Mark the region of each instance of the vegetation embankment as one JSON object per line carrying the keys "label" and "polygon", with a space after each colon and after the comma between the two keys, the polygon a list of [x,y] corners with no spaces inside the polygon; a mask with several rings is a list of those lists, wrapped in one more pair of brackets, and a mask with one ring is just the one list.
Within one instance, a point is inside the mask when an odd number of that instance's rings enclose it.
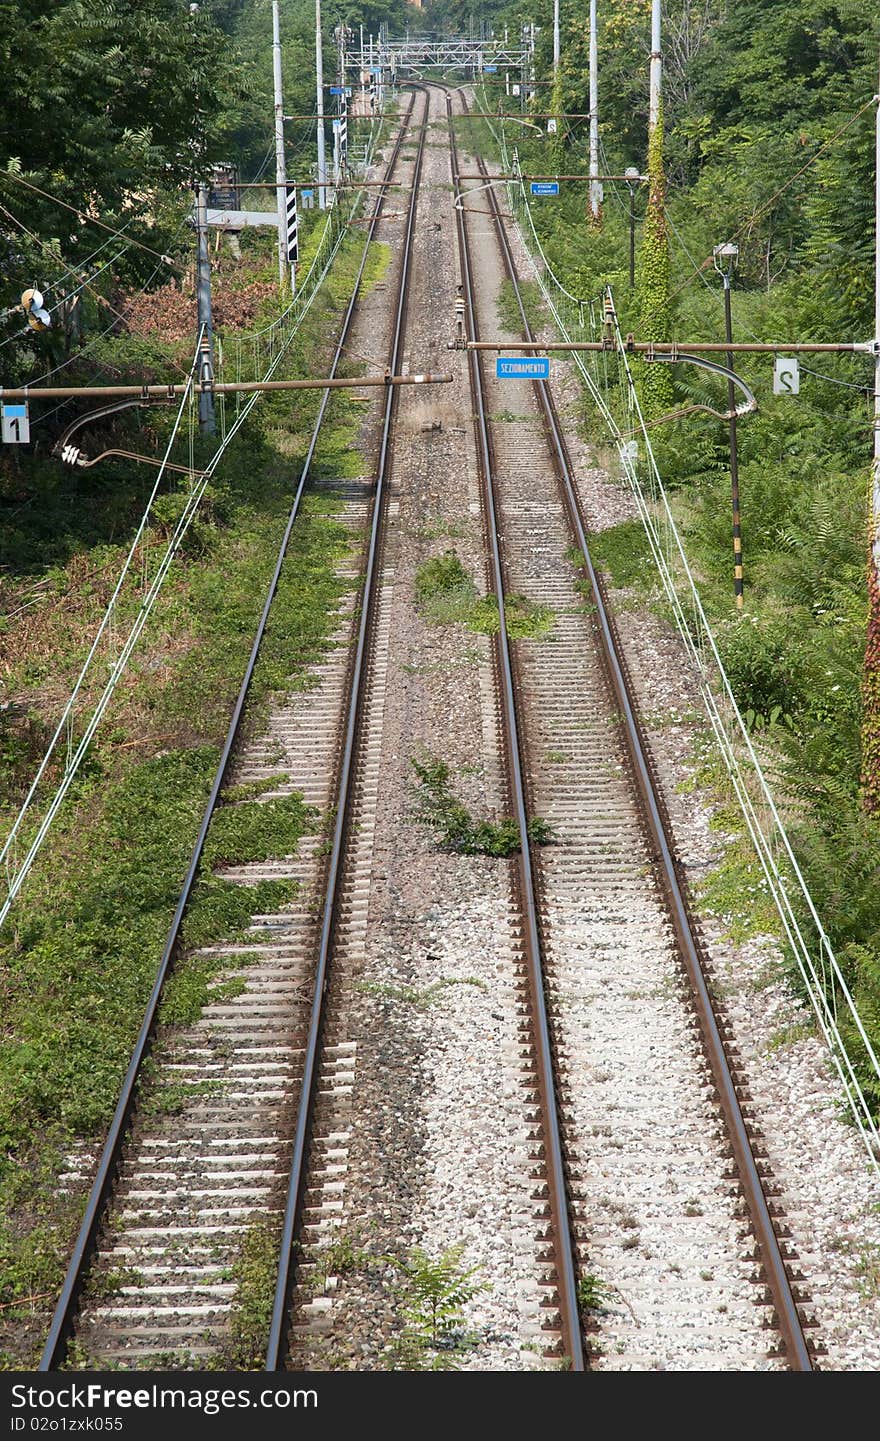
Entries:
{"label": "vegetation embankment", "polygon": [[[219,469],[101,731],[0,938],[0,985],[5,1022],[0,1053],[0,1257],[8,1365],[31,1361],[43,1311],[54,1295],[82,1201],[76,1193],[60,1200],[56,1179],[76,1141],[101,1135],[108,1121],[166,936],[277,552],[317,399],[277,396],[258,404]],[[4,549],[4,588],[10,604],[2,636],[6,692],[0,756],[0,803],[7,822],[22,798],[111,590],[152,479],[125,465],[65,475],[57,462],[37,457],[20,462],[15,527]],[[259,730],[272,694],[307,683],[309,667],[327,644],[343,586],[335,571],[349,541],[335,514],[332,479],[353,471],[351,449],[359,418],[352,401],[337,397],[312,472],[332,487],[309,495],[295,529],[251,693],[248,729]],[[263,804],[251,790],[215,817],[184,938],[187,951],[239,935],[253,913],[277,906],[290,895],[285,883],[266,882],[246,890],[215,875],[215,867],[294,852],[300,835],[318,823],[297,797]],[[288,355],[284,374],[307,374],[324,351],[354,277],[362,242],[347,240],[327,283]],[[192,1021],[218,979],[213,963],[189,954],[172,983],[162,1018],[168,1023]],[[187,488],[185,478],[160,497],[139,560],[147,571]],[[255,242],[257,256],[243,271],[246,287],[271,274],[275,261],[267,242]],[[171,364],[176,348],[152,335],[149,350],[159,363]],[[368,263],[367,285],[380,276],[388,255],[378,246]],[[119,609],[119,628],[140,604],[137,584]],[[143,341],[118,341],[117,362],[125,366]],[[154,450],[164,424],[150,417],[156,433],[137,439],[144,450]],[[207,458],[210,443],[195,439],[195,464]]]}
{"label": "vegetation embankment", "polygon": [[[638,255],[635,291],[629,287],[629,194],[624,186],[608,182],[601,227],[586,224],[584,188],[563,185],[558,199],[532,202],[532,217],[548,257],[569,291],[588,300],[612,284],[623,331],[659,338],[658,315],[669,338],[718,341],[724,338],[723,290],[711,260],[713,247],[731,239],[738,245],[732,297],[734,340],[863,340],[873,330],[873,106],[880,21],[851,2],[828,7],[787,0],[693,6],[673,1],[664,8],[663,152],[665,236],[652,224],[643,238],[646,193],[636,198]],[[735,366],[757,395],[761,409],[738,424],[745,595],[743,612],[734,609],[728,426],[702,413],[653,428],[652,441],[721,654],[742,711],[768,755],[798,859],[866,1025],[880,1039],[880,830],[877,819],[877,604],[880,592],[869,570],[870,362],[861,356],[801,356],[800,395],[773,394],[773,357],[739,354]],[[600,8],[600,130],[603,170],[619,174],[646,164],[650,6],[614,0]],[[562,99],[568,112],[588,111],[588,33],[581,12],[562,6]],[[597,548],[629,585],[650,588],[650,567],[629,523],[602,537]],[[677,365],[673,405],[704,403],[725,409],[724,382]],[[508,129],[525,172],[545,170],[552,140],[519,126]],[[587,128],[573,121],[566,134],[566,169],[587,171]],[[549,73],[550,10],[539,4],[538,74]],[[753,874],[755,925],[766,919],[760,886]],[[643,396],[654,415],[669,407],[646,392],[642,366]],[[491,12],[496,26],[514,13],[501,4]],[[456,9],[444,0],[428,16]],[[716,897],[722,907],[733,882]]]}

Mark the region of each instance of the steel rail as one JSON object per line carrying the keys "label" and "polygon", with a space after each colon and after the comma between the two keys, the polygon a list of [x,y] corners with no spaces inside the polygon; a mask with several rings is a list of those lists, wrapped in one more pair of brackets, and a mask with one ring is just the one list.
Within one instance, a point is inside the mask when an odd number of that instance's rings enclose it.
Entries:
{"label": "steel rail", "polygon": [[[495,460],[486,407],[481,362],[476,354],[469,350],[468,361],[472,393],[475,401],[475,423],[491,560],[492,588],[498,603],[499,621],[496,649],[502,683],[502,714],[511,790],[520,839],[518,873],[536,1055],[536,1075],[541,1108],[551,1220],[551,1237],[558,1285],[564,1349],[574,1371],[586,1370],[578,1300],[575,1249],[568,1206],[563,1148],[544,980],[536,889],[527,815],[517,696],[505,616],[505,580],[501,556],[495,488]],[[455,208],[468,334],[477,339],[478,332],[471,259],[464,209]],[[454,169],[457,163],[451,96],[446,92],[449,137]]]}
{"label": "steel rail", "polygon": [[[583,559],[583,569],[592,589],[604,663],[623,722],[623,732],[645,823],[679,950],[692,986],[693,997],[705,1047],[758,1246],[790,1370],[813,1371],[813,1365],[790,1282],[753,1152],[696,940],[695,927],[679,875],[660,798],[638,716],[638,707],[601,582],[590,559],[585,517],[555,403],[546,381],[533,381],[545,421],[548,440],[567,513]],[[495,218],[496,230],[519,308],[523,332],[531,342],[533,337],[522,300],[509,239],[499,214]]]}
{"label": "steel rail", "polygon": [[[311,468],[331,393],[324,391],[279,550],[273,574],[190,861],[154,983],[106,1139],[38,1369],[52,1372],[62,1366],[75,1322],[82,1289],[98,1244],[99,1235],[133,1117],[143,1065],[152,1047],[159,1004],[176,956],[182,922],[195,884],[207,834],[225,779],[291,536]],[[365,240],[361,262],[339,335],[331,373],[335,372],[341,361],[356,307],[373,233],[381,213],[379,209]],[[414,103],[414,98],[404,118],[386,173],[392,173],[407,130]]]}
{"label": "steel rail", "polygon": [[[369,543],[364,573],[359,629],[349,683],[349,698],[344,743],[337,784],[333,839],[327,868],[313,996],[284,1215],[277,1280],[264,1370],[271,1372],[285,1369],[295,1271],[295,1252],[305,1196],[307,1165],[331,959],[339,908],[344,855],[348,838],[356,762],[377,604],[379,567],[384,529],[384,515],[392,446],[392,424],[396,409],[396,391],[391,389],[386,399]],[[389,361],[392,370],[399,364],[404,341],[413,240],[420,179],[431,103],[426,96],[403,245],[398,298]]]}

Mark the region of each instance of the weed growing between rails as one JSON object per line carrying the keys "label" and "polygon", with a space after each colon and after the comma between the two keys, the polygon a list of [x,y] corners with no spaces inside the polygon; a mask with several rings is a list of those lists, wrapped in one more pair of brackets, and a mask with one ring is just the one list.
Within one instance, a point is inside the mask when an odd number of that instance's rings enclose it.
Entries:
{"label": "weed growing between rails", "polygon": [[404,1325],[389,1354],[389,1370],[458,1370],[457,1362],[477,1345],[478,1338],[468,1333],[463,1307],[486,1287],[476,1280],[477,1268],[463,1269],[461,1263],[464,1247],[457,1244],[435,1258],[417,1246],[403,1257],[387,1257],[402,1277],[399,1293]]}
{"label": "weed growing between rails", "polygon": [[[474,583],[454,550],[447,550],[443,555],[430,558],[419,567],[416,576],[416,600],[422,612],[429,621],[439,624],[461,623],[474,633],[497,635],[500,624],[497,600],[493,595],[480,596]],[[554,614],[550,607],[539,605],[522,596],[505,595],[505,611],[507,634],[511,639],[540,638],[552,631]]]}
{"label": "weed growing between rails", "polygon": [[[520,836],[518,824],[513,818],[504,818],[498,821],[476,819],[462,802],[456,797],[452,788],[449,764],[435,757],[429,757],[422,761],[412,758],[411,764],[417,776],[415,820],[432,832],[436,843],[444,849],[462,854],[508,858],[520,851]],[[528,823],[528,839],[535,845],[551,844],[554,839],[552,827],[543,819],[533,816]]]}

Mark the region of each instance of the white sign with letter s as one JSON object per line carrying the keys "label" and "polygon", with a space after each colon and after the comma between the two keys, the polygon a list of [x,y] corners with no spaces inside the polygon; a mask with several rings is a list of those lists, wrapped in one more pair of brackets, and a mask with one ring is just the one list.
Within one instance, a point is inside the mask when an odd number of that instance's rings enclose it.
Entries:
{"label": "white sign with letter s", "polygon": [[797,358],[779,356],[775,358],[774,369],[773,394],[780,394],[797,395],[799,391],[799,363]]}

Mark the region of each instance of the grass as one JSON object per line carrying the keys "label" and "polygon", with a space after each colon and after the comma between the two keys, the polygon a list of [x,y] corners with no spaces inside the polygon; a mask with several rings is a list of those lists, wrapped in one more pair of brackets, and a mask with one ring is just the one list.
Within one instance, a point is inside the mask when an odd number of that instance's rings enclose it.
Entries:
{"label": "grass", "polygon": [[[592,533],[589,540],[589,553],[594,566],[605,573],[615,587],[620,588],[653,582],[656,576],[654,565],[644,528],[640,520],[629,521]],[[576,550],[571,554],[575,564],[581,564],[580,552]]]}
{"label": "grass", "polygon": [[230,1320],[231,1339],[227,1361],[232,1369],[245,1371],[262,1369],[265,1358],[265,1349],[270,1327],[278,1264],[278,1245],[267,1223],[257,1220],[246,1232],[232,1270],[232,1278],[236,1284]]}
{"label": "grass", "polygon": [[[416,602],[423,615],[433,624],[463,624],[474,633],[490,635],[497,634],[500,628],[498,601],[495,596],[481,596],[454,549],[449,549],[441,555],[429,558],[418,569],[415,580]],[[539,605],[518,594],[505,595],[505,617],[507,633],[510,639],[540,639],[549,634],[554,625],[554,612],[550,607]]]}
{"label": "grass", "polygon": [[709,827],[724,841],[720,859],[711,867],[696,888],[696,898],[701,908],[723,921],[728,938],[738,943],[759,935],[770,935],[783,940],[778,914],[739,807],[730,794],[727,776],[722,759],[707,736],[699,733],[694,743],[695,767],[691,777],[678,788],[684,792],[702,789],[714,803]]}
{"label": "grass", "polygon": [[[452,791],[449,764],[435,757],[429,757],[422,761],[412,758],[411,763],[417,778],[415,819],[432,833],[436,843],[444,850],[469,855],[486,855],[498,858],[508,858],[521,850],[520,828],[513,818],[497,820],[476,819]],[[550,844],[554,838],[551,826],[542,819],[533,816],[527,823],[528,840],[535,845]]]}

